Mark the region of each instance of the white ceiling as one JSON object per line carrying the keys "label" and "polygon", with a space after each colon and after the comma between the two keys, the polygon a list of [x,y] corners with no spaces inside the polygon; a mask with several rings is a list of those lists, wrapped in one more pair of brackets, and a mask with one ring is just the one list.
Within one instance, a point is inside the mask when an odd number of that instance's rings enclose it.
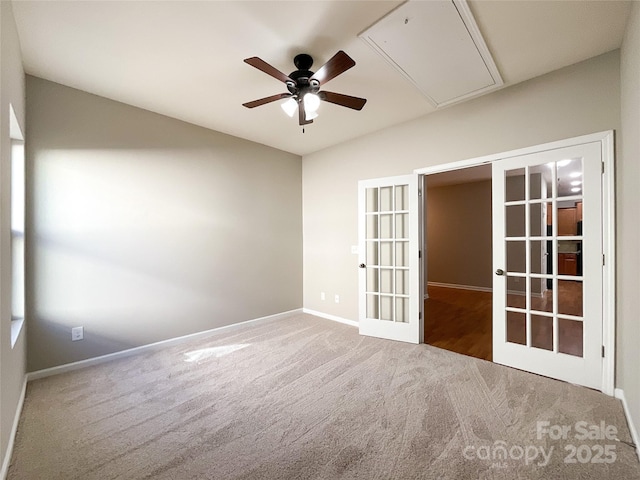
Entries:
{"label": "white ceiling", "polygon": [[[136,1],[12,1],[26,73],[300,155],[304,155],[383,128],[434,112],[434,108],[414,87],[356,35],[403,2],[399,1]],[[496,1],[477,0],[468,2],[507,87],[620,47],[630,3],[614,1]],[[297,53],[309,53],[315,58],[314,71],[342,48],[357,62],[355,67],[331,81],[329,90],[369,99],[361,113],[323,102],[318,119],[303,132],[295,120],[284,115],[277,102],[249,110],[242,103],[286,91],[283,84],[242,62],[245,57],[258,56],[287,74],[296,69],[291,61]]]}

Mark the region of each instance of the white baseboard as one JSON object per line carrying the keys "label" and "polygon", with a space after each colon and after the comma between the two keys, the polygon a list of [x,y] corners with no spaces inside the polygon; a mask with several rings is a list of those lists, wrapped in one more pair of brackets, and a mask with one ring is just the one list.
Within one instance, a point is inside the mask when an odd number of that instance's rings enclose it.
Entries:
{"label": "white baseboard", "polygon": [[324,313],[317,311],[305,308],[303,308],[303,313],[304,313],[330,320],[345,324],[356,327],[360,326],[358,322],[333,315]]}
{"label": "white baseboard", "polygon": [[636,453],[640,461],[640,444],[639,440],[638,433],[633,422],[624,393],[623,389],[616,388],[614,391],[614,396],[621,401],[623,408],[627,421],[633,442],[636,446]]}
{"label": "white baseboard", "polygon": [[67,364],[49,368],[33,372],[27,373],[27,381],[34,380],[75,370],[138,354],[143,352],[147,352],[182,343],[191,340],[208,337],[225,330],[230,330],[253,323],[276,320],[302,313],[302,308],[280,313],[233,324],[174,338],[121,351]]}
{"label": "white baseboard", "polygon": [[0,479],[5,480],[7,477],[10,464],[19,422],[23,408],[26,392],[27,382],[27,378],[25,377],[16,409],[7,447],[0,472]]}
{"label": "white baseboard", "polygon": [[429,281],[427,284],[429,286],[458,289],[465,290],[479,291],[484,292],[492,292],[492,288],[488,287],[472,286],[466,285],[450,284],[446,283],[434,282]]}

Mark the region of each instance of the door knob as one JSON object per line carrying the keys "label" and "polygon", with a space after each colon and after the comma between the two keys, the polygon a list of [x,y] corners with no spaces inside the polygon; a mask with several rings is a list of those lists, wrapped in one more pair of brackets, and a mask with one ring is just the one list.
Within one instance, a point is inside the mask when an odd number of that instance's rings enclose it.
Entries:
{"label": "door knob", "polygon": [[505,272],[501,269],[497,269],[495,273],[495,274],[499,276],[503,276]]}
{"label": "door knob", "polygon": [[366,268],[366,265],[363,263],[362,262],[359,266],[359,268],[364,268],[362,269]]}

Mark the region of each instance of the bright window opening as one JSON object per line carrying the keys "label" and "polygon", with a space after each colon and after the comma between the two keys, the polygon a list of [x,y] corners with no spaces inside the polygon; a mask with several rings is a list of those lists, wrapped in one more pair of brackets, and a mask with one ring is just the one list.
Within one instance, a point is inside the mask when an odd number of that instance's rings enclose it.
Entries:
{"label": "bright window opening", "polygon": [[26,178],[25,171],[25,153],[24,138],[12,106],[10,104],[11,173],[11,247],[12,269],[12,312],[11,335],[11,345],[14,346],[23,326],[25,315],[25,182]]}

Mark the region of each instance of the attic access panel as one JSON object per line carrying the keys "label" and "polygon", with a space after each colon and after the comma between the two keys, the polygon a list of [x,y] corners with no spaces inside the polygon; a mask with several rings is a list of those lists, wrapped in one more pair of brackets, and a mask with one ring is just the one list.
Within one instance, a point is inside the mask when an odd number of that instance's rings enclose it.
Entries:
{"label": "attic access panel", "polygon": [[413,84],[437,107],[445,106],[487,93],[502,86],[502,79],[465,0],[436,0],[432,1],[409,1],[403,4],[363,32],[359,36]]}

